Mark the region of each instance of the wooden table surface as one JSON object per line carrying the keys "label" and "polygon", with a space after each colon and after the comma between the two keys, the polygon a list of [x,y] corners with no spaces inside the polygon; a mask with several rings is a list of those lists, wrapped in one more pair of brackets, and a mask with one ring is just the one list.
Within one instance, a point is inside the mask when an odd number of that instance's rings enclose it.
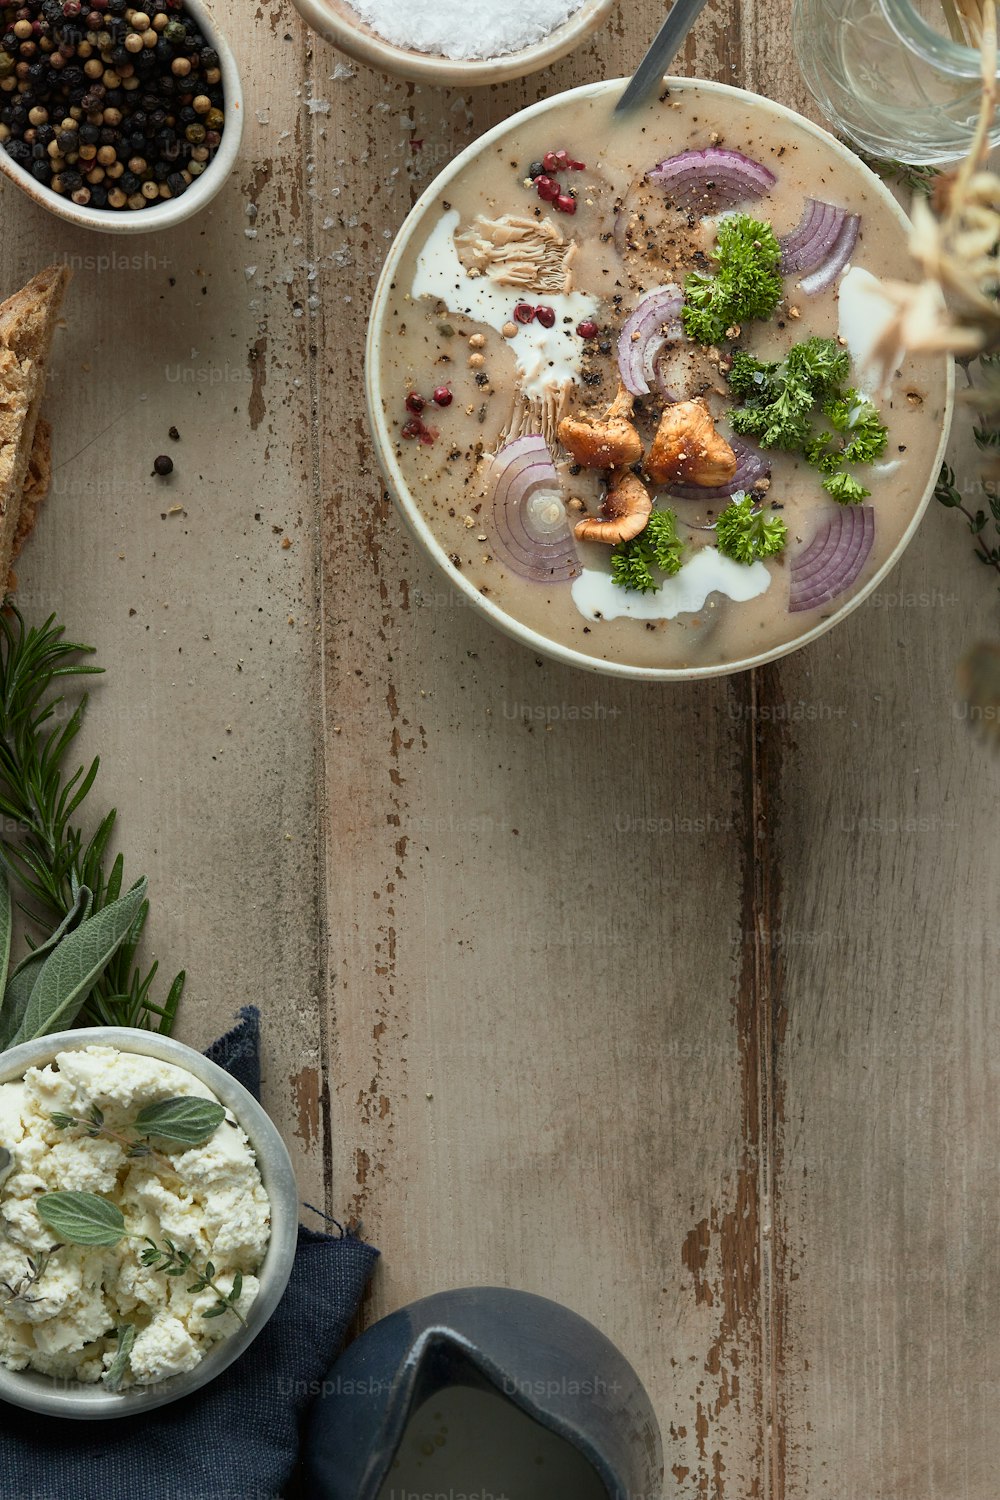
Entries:
{"label": "wooden table surface", "polygon": [[[237,172],[213,207],[187,228],[128,241],[71,232],[0,184],[0,286],[11,289],[51,258],[76,268],[52,378],[56,487],[21,567],[20,603],[32,619],[55,609],[110,669],[95,694],[86,737],[104,765],[93,803],[116,801],[133,869],[151,875],[151,948],[191,976],[177,1034],[202,1046],[249,1000],[264,1010],[266,1101],[296,1152],[304,1197],[361,1226],[384,1253],[364,1319],[439,1288],[497,1281],[555,1296],[594,1320],[619,1344],[648,1384],[664,1431],[667,1497],[749,1500],[994,1500],[1000,1449],[1000,1242],[995,1227],[1000,1037],[992,1021],[1000,851],[993,829],[995,766],[956,707],[954,662],[996,625],[996,594],[956,516],[933,507],[896,573],[835,632],[765,671],[687,686],[620,684],[541,661],[476,618],[409,542],[376,476],[363,407],[362,344],[372,287],[392,237],[417,194],[462,145],[524,104],[572,84],[631,71],[662,14],[657,0],[632,0],[578,55],[523,83],[462,94],[390,81],[341,58],[276,1],[248,9],[219,3],[245,75],[248,127]],[[716,0],[679,70],[740,84],[811,112],[791,55],[788,8],[778,0]],[[972,484],[975,459],[964,434],[954,446],[960,481]],[[168,484],[149,476],[154,455],[170,448],[177,470]]]}

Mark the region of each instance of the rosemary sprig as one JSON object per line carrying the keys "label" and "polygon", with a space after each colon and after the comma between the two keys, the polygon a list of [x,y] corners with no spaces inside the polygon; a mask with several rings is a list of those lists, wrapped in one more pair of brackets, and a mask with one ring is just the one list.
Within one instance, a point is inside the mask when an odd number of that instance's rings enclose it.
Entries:
{"label": "rosemary sprig", "polygon": [[204,1318],[215,1318],[231,1311],[245,1327],[246,1321],[237,1306],[241,1295],[243,1279],[240,1271],[235,1271],[231,1291],[227,1294],[215,1283],[216,1269],[211,1261],[207,1262],[200,1272],[187,1252],[179,1251],[170,1239],[165,1238],[163,1247],[159,1247],[151,1238],[145,1236],[147,1247],[140,1255],[141,1263],[162,1272],[170,1278],[192,1273],[196,1279],[187,1289],[190,1293],[197,1293],[210,1288],[216,1295],[217,1301],[203,1313]]}
{"label": "rosemary sprig", "polygon": [[[85,693],[71,710],[60,690],[62,682],[103,671],[80,658],[92,655],[94,648],[64,641],[64,630],[51,615],[42,627],[28,627],[17,609],[9,605],[0,616],[0,859],[23,898],[17,902],[30,921],[47,934],[76,911],[81,889],[90,891],[92,914],[117,900],[123,891],[124,859],[119,853],[107,871],[104,861],[117,816],[114,809],[105,814],[88,840],[73,819],[95,784],[100,762],[98,758],[66,775],[62,766],[81,729],[87,702]],[[90,1023],[148,1027],[169,1033],[184,986],[184,972],[177,975],[161,1005],[151,993],[157,962],[144,972],[135,960],[149,905],[144,900],[129,933],[89,993],[81,1018]]]}

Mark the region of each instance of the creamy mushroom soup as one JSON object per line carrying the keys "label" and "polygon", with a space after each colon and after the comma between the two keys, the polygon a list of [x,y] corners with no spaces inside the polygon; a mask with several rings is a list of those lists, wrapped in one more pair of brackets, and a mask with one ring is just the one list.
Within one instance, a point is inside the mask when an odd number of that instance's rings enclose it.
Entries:
{"label": "creamy mushroom soup", "polygon": [[939,463],[949,396],[949,367],[943,357],[881,356],[892,312],[879,280],[911,275],[904,227],[881,185],[817,134],[746,95],[675,82],[653,104],[621,121],[613,117],[615,90],[578,94],[510,128],[442,187],[394,270],[378,348],[382,404],[398,471],[454,570],[510,617],[564,647],[602,661],[654,669],[718,668],[788,646],[842,609],[883,565],[908,529]]}

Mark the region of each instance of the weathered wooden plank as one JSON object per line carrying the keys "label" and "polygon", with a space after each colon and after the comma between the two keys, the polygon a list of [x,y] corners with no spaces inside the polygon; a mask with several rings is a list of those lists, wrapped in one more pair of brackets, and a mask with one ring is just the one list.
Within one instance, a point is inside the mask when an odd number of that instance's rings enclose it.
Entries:
{"label": "weathered wooden plank", "polygon": [[[235,38],[250,89],[244,154],[234,177],[204,216],[172,232],[122,239],[71,231],[0,183],[0,287],[12,287],[50,259],[75,268],[47,406],[55,428],[55,488],[22,561],[19,603],[32,620],[57,610],[71,634],[94,643],[109,674],[94,691],[83,748],[103,757],[94,805],[117,805],[131,870],[149,872],[153,910],[148,941],[167,974],[184,965],[190,974],[177,1035],[202,1046],[248,1001],[264,1011],[267,1104],[299,1157],[305,1189],[321,1183],[316,1110],[319,913],[316,820],[316,619],[306,319],[293,315],[308,296],[307,273],[293,239],[301,226],[302,167],[296,142],[301,46],[276,44],[271,29],[240,30],[238,8],[221,6],[220,19]],[[168,450],[177,468],[169,483],[151,477],[152,459]],[[280,34],[289,24],[287,8],[271,12]]]}
{"label": "weathered wooden plank", "polygon": [[[994,1297],[998,1253],[991,1212],[999,1129],[990,1097],[1000,1061],[989,1005],[995,962],[991,898],[1000,870],[984,807],[995,765],[964,719],[953,682],[956,659],[976,639],[995,635],[995,591],[970,554],[970,540],[955,516],[934,509],[899,569],[843,629],[781,669],[783,697],[813,710],[816,717],[795,726],[782,784],[779,845],[784,873],[787,1037],[781,1060],[785,1076],[782,1217],[787,1260],[788,1494],[942,1495],[981,1500],[993,1493],[1000,1446],[992,1408],[998,1373]],[[974,473],[967,435],[957,446],[956,467],[967,479]]]}
{"label": "weathered wooden plank", "polygon": [[[407,208],[435,171],[476,134],[529,100],[579,81],[629,71],[662,15],[652,3],[637,6],[551,74],[474,96],[407,86],[343,66],[318,42],[313,47],[314,244],[320,299],[319,431],[324,509],[323,607],[326,679],[332,1208],[358,1216],[385,1254],[368,1317],[441,1286],[494,1280],[549,1293],[591,1316],[624,1348],[650,1386],[664,1427],[671,1493],[747,1497],[765,1493],[758,1251],[758,990],[741,971],[746,821],[739,760],[749,741],[740,692],[720,684],[668,689],[620,686],[543,663],[483,625],[411,546],[377,480],[362,409],[361,349],[374,275]],[[729,77],[740,55],[738,8],[726,6],[701,32],[685,68]]]}
{"label": "weathered wooden plank", "polygon": [[[777,1497],[944,1495],[981,1500],[994,1492],[998,1445],[989,1402],[998,1376],[989,1288],[996,1273],[996,1252],[983,1207],[991,1190],[997,1130],[986,1100],[997,1062],[987,1009],[992,961],[988,897],[997,873],[980,788],[991,785],[989,756],[964,723],[953,680],[956,660],[973,641],[995,634],[995,595],[959,519],[933,506],[902,564],[851,619],[809,650],[781,661],[761,689],[757,737],[779,769],[763,800],[769,821],[763,854],[781,880],[781,897],[763,941],[772,954],[774,1204],[769,1315],[772,1349],[773,1495]],[[815,116],[792,56],[787,21],[761,7],[745,30],[748,65],[769,95]],[[953,459],[962,484],[976,491],[976,467],[967,427],[960,416]]]}

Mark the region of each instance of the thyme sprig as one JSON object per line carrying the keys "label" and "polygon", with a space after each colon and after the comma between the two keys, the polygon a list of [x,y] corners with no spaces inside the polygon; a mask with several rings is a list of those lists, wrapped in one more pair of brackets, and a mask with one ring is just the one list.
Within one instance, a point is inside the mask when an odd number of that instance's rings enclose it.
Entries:
{"label": "thyme sprig", "polygon": [[216,1101],[194,1096],[175,1096],[146,1106],[119,1131],[108,1126],[103,1112],[95,1102],[91,1104],[89,1111],[79,1117],[60,1111],[50,1114],[51,1123],[60,1131],[81,1128],[87,1137],[108,1139],[120,1144],[130,1158],[150,1157],[169,1170],[175,1170],[174,1164],[149,1144],[150,1137],[155,1136],[186,1147],[197,1146],[206,1143],[226,1117],[226,1109]]}
{"label": "thyme sprig", "polygon": [[217,1301],[203,1313],[204,1318],[214,1318],[232,1312],[245,1327],[246,1322],[237,1305],[242,1294],[243,1276],[238,1269],[234,1274],[231,1290],[227,1294],[216,1282],[216,1268],[211,1260],[206,1263],[200,1272],[187,1252],[179,1251],[170,1239],[165,1238],[163,1247],[158,1246],[151,1238],[145,1236],[147,1248],[141,1252],[140,1259],[142,1264],[153,1268],[171,1277],[193,1274],[196,1280],[186,1289],[193,1294],[210,1289],[216,1294]]}
{"label": "thyme sprig", "polygon": [[931,165],[908,163],[893,158],[879,157],[866,153],[845,137],[841,137],[862,162],[884,180],[895,182],[911,191],[929,197],[933,191],[935,182],[940,174],[940,169]]}
{"label": "thyme sprig", "polygon": [[30,1305],[46,1299],[42,1296],[29,1295],[42,1279],[53,1256],[64,1247],[61,1243],[57,1243],[37,1257],[26,1255],[26,1270],[15,1284],[5,1280],[0,1281],[0,1286],[8,1295],[3,1299],[7,1305],[19,1303]]}
{"label": "thyme sprig", "polygon": [[170,1160],[152,1148],[147,1141],[132,1138],[106,1125],[103,1113],[95,1103],[85,1117],[77,1118],[61,1112],[55,1112],[50,1117],[52,1123],[61,1131],[83,1126],[87,1138],[111,1140],[121,1145],[129,1158],[152,1157],[162,1166],[170,1170],[174,1169]]}
{"label": "thyme sprig", "polygon": [[246,1321],[238,1307],[243,1288],[243,1274],[236,1269],[228,1294],[216,1283],[217,1269],[210,1259],[199,1269],[188,1252],[179,1250],[171,1239],[165,1237],[162,1247],[151,1238],[129,1229],[121,1209],[107,1197],[84,1190],[57,1190],[43,1193],[35,1201],[38,1216],[42,1223],[62,1237],[64,1242],[85,1247],[114,1247],[126,1238],[142,1241],[146,1248],[139,1252],[140,1263],[171,1277],[191,1275],[196,1279],[187,1289],[192,1295],[211,1288],[218,1300],[203,1313],[204,1318],[215,1318],[231,1311],[244,1326]]}
{"label": "thyme sprig", "polygon": [[[957,486],[954,470],[945,462],[942,467],[934,492],[935,498],[947,508],[957,509],[965,518],[974,539],[974,554],[980,562],[1000,573],[1000,495],[994,482],[984,478],[983,485],[989,508],[990,516],[980,507],[974,512],[967,507]],[[1000,439],[1000,431],[976,428],[973,433],[980,449],[996,445]],[[992,518],[993,534],[986,532]],[[993,541],[994,534],[998,541]]]}
{"label": "thyme sprig", "polygon": [[[79,893],[90,892],[89,912],[96,913],[117,900],[123,891],[124,860],[120,853],[106,869],[106,856],[117,816],[114,808],[103,816],[88,839],[74,820],[97,779],[99,757],[67,774],[63,765],[80,731],[88,701],[86,693],[70,708],[60,687],[103,670],[81,659],[93,655],[93,647],[64,641],[64,629],[52,616],[40,627],[28,627],[18,610],[10,605],[0,616],[0,862],[20,896],[18,903],[30,923],[46,935],[79,912]],[[176,976],[161,1005],[151,993],[157,962],[144,971],[135,959],[149,907],[144,899],[128,935],[90,991],[80,1016],[89,1023],[147,1027],[170,1032],[185,980],[183,971]]]}

